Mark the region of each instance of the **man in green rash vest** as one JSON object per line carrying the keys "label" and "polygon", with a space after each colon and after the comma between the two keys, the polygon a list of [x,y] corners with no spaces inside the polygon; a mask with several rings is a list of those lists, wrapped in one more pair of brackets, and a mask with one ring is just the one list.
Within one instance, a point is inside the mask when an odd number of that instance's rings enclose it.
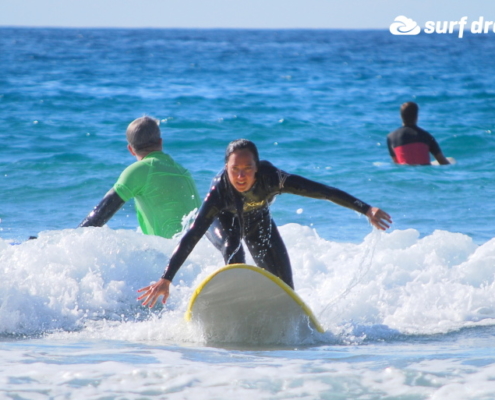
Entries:
{"label": "man in green rash vest", "polygon": [[126,133],[129,152],[138,160],[126,168],[112,188],[81,223],[78,227],[103,226],[117,212],[126,201],[134,197],[139,224],[144,234],[160,236],[166,238],[171,238],[183,229],[183,218],[199,207],[201,203],[195,183],[188,171],[163,152],[161,133],[157,121],[152,118],[146,116],[134,120],[128,127]]}

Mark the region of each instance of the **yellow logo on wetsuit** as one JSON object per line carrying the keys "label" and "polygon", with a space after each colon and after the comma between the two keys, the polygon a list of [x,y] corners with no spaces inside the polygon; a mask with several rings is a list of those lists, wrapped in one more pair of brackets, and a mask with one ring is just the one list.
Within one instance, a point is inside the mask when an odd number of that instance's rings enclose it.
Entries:
{"label": "yellow logo on wetsuit", "polygon": [[254,209],[260,208],[264,207],[267,203],[266,200],[261,200],[263,201],[255,202],[248,202],[244,203],[243,210],[245,212],[251,211]]}

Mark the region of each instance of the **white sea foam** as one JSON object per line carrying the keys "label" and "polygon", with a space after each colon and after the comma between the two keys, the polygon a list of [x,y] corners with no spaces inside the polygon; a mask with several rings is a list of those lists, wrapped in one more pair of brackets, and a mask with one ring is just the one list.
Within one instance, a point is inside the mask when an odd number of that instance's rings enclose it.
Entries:
{"label": "white sea foam", "polygon": [[[427,334],[444,333],[471,326],[495,324],[495,239],[480,246],[463,234],[439,231],[423,238],[413,229],[386,233],[373,231],[360,243],[331,242],[323,239],[311,228],[294,223],[280,227],[292,261],[296,291],[310,307],[329,333],[355,340],[371,339],[401,334]],[[48,333],[141,340],[201,341],[200,337],[183,321],[183,315],[193,290],[207,275],[223,265],[221,256],[206,239],[202,239],[176,276],[168,303],[163,309],[159,306],[151,311],[137,303],[137,290],[160,276],[178,241],[143,235],[129,230],[112,230],[107,227],[45,232],[36,239],[15,246],[0,240],[0,332],[4,335],[28,335]]]}

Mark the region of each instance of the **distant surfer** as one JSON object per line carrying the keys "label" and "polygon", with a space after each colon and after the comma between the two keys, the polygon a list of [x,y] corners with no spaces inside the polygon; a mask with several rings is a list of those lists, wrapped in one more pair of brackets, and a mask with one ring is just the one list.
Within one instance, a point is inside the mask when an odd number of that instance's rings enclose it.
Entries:
{"label": "distant surfer", "polygon": [[153,307],[160,296],[164,296],[161,303],[165,303],[169,295],[169,286],[176,273],[202,236],[206,233],[215,246],[221,251],[226,264],[245,263],[245,255],[241,240],[243,239],[258,267],[264,268],[280,278],[287,284],[293,288],[292,272],[288,253],[275,223],[271,217],[269,207],[277,194],[289,193],[312,198],[328,200],[366,215],[373,226],[381,230],[387,229],[392,221],[387,213],[360,200],[338,189],[315,182],[300,176],[287,173],[277,168],[267,161],[260,161],[257,148],[253,142],[243,139],[232,141],[227,147],[225,157],[225,168],[216,176],[193,224],[183,237],[175,250],[163,275],[157,282],[138,290],[143,293],[137,300],[144,299],[143,304]]}
{"label": "distant surfer", "polygon": [[163,145],[160,128],[156,120],[148,116],[144,116],[131,122],[126,131],[129,152],[138,160],[126,168],[122,173],[115,184],[99,203],[81,223],[78,227],[103,226],[117,212],[126,201],[134,198],[139,225],[144,234],[160,236],[166,238],[171,238],[177,233],[182,231],[182,219],[202,204],[194,181],[188,171],[179,164],[173,160],[171,156],[163,152]]}
{"label": "distant surfer", "polygon": [[450,164],[449,160],[444,156],[436,140],[431,134],[417,126],[419,108],[417,104],[413,102],[407,102],[401,105],[400,112],[403,126],[388,134],[387,139],[387,143],[390,155],[393,161],[398,164],[417,165],[431,165],[429,153],[433,155],[440,165],[445,165]]}

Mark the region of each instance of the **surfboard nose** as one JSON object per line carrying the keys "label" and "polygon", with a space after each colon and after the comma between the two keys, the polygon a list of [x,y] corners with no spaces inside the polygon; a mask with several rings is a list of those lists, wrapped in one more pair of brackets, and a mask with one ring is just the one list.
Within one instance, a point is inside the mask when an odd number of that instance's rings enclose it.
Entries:
{"label": "surfboard nose", "polygon": [[186,321],[191,321],[197,324],[201,330],[206,340],[220,342],[271,343],[291,343],[303,341],[316,332],[323,333],[323,328],[310,309],[298,295],[287,285],[277,277],[258,267],[242,264],[236,264],[224,267],[213,273],[202,282],[192,295],[185,317]]}

